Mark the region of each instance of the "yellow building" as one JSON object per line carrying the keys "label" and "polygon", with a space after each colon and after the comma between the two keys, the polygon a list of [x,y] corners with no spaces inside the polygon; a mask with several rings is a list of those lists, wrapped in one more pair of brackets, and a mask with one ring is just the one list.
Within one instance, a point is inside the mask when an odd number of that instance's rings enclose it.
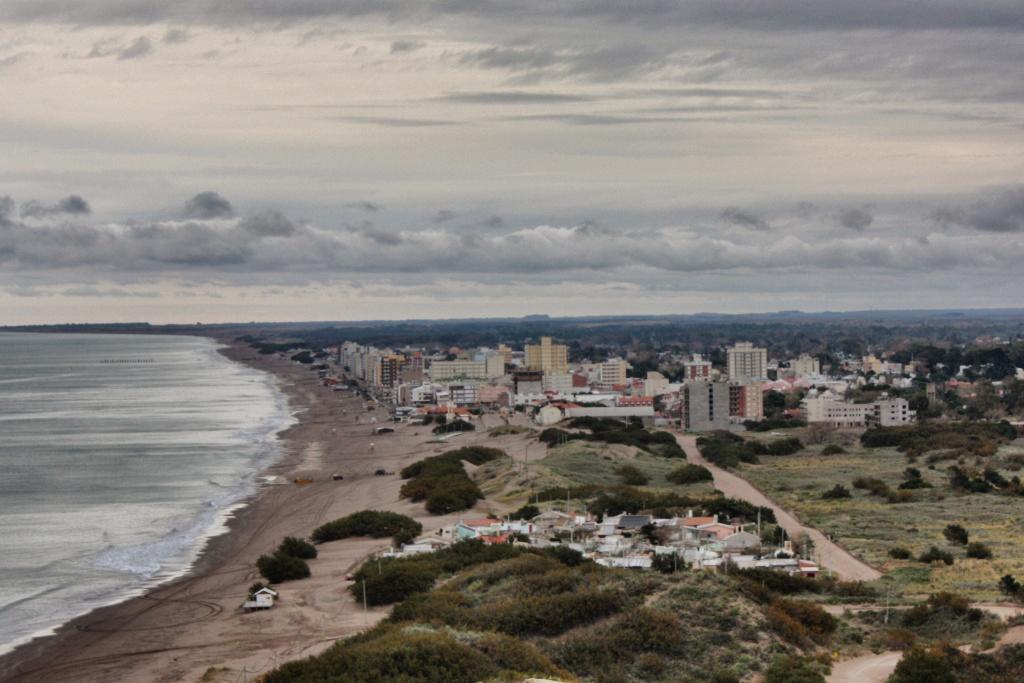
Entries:
{"label": "yellow building", "polygon": [[568,350],[566,345],[553,344],[551,337],[542,337],[540,345],[525,345],[526,367],[531,370],[542,371],[546,374],[563,374],[568,372]]}

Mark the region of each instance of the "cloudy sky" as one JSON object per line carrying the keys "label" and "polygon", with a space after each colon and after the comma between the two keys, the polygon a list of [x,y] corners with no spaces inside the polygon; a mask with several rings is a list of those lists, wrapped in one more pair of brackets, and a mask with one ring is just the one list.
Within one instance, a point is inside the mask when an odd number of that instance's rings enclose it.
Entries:
{"label": "cloudy sky", "polygon": [[1024,6],[1019,0],[926,1],[687,0],[521,0],[499,3],[482,0],[1,0],[0,5],[0,324],[145,320],[161,322],[449,317],[509,315],[1019,306],[1024,302]]}

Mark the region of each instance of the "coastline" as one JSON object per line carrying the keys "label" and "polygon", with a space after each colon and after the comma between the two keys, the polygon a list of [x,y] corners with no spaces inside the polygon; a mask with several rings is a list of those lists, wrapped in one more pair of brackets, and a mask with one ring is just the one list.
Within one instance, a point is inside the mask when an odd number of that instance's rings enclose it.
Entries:
{"label": "coastline", "polygon": [[[333,642],[367,628],[387,616],[387,608],[364,610],[345,592],[344,576],[368,555],[389,545],[387,540],[356,539],[322,546],[319,559],[311,561],[311,579],[282,584],[279,605],[266,612],[243,614],[237,609],[249,585],[260,579],[254,563],[259,555],[272,550],[284,535],[307,536],[317,525],[363,508],[388,509],[418,518],[428,533],[465,515],[435,517],[398,496],[400,479],[372,475],[377,466],[392,472],[439,449],[410,427],[387,437],[374,438],[362,399],[325,388],[307,368],[273,356],[261,356],[245,344],[227,342],[219,351],[228,359],[274,375],[296,421],[278,434],[280,457],[261,471],[258,491],[244,499],[226,522],[224,532],[209,538],[188,573],[147,590],[144,594],[92,611],[61,626],[53,635],[37,638],[0,657],[0,682],[57,681],[232,681],[266,672],[281,662],[321,652]],[[300,487],[291,482],[297,476],[313,479],[313,483]],[[330,478],[333,471],[343,471],[346,479],[337,483]],[[505,439],[491,439],[489,445],[502,446]],[[479,432],[465,443],[487,437]],[[379,409],[377,419],[387,419]]]}

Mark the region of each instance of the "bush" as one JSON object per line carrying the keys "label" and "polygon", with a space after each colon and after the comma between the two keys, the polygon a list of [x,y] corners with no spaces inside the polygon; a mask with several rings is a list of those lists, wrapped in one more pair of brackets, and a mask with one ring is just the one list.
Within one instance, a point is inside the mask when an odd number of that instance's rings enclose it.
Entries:
{"label": "bush", "polygon": [[836,444],[829,444],[822,449],[821,454],[827,456],[843,454],[848,453],[843,447]]}
{"label": "bush", "polygon": [[641,486],[647,484],[649,480],[648,476],[641,471],[640,469],[633,465],[624,464],[615,469],[615,474],[618,475],[623,484],[633,486]]}
{"label": "bush", "polygon": [[962,596],[949,593],[937,593],[930,596],[927,601],[903,612],[900,617],[900,625],[920,636],[932,639],[950,639],[975,630],[980,627],[986,615],[979,609],[971,607],[968,599]]}
{"label": "bush", "polygon": [[671,471],[666,475],[666,479],[670,482],[675,484],[682,485],[707,481],[713,481],[713,476],[710,470],[700,465],[690,464],[685,464]]}
{"label": "bush", "polygon": [[464,460],[477,466],[507,456],[505,452],[498,449],[475,446],[450,451],[418,461],[400,471],[402,478],[410,480],[401,487],[400,495],[413,501],[426,501],[426,509],[433,514],[445,514],[469,508],[484,497],[478,486],[468,477],[462,464]]}
{"label": "bush", "polygon": [[261,555],[257,561],[257,567],[261,575],[271,583],[280,583],[285,581],[302,579],[310,577],[310,570],[308,565],[303,559],[279,553],[271,555]]}
{"label": "bush", "polygon": [[778,656],[765,672],[764,683],[825,683],[826,679],[819,670],[818,666],[806,658],[795,656]]}
{"label": "bush", "polygon": [[949,542],[960,545],[968,545],[969,536],[967,530],[962,526],[958,524],[951,524],[946,526],[943,532],[944,536]]}
{"label": "bush", "polygon": [[306,560],[316,558],[318,553],[315,547],[305,540],[294,537],[286,537],[280,544],[277,551],[278,553]]}
{"label": "bush", "polygon": [[799,452],[804,447],[801,441],[795,437],[789,437],[768,442],[765,447],[767,455],[779,456],[790,455]]}
{"label": "bush", "polygon": [[888,683],[956,683],[956,679],[949,661],[943,654],[918,648],[912,648],[904,654],[890,678]]}
{"label": "bush", "polygon": [[909,559],[913,556],[910,550],[901,546],[896,546],[889,549],[888,553],[891,558],[901,560]]}
{"label": "bush", "polygon": [[928,564],[940,561],[947,565],[952,565],[954,561],[952,554],[941,550],[935,546],[931,546],[929,550],[921,554],[918,559],[920,562]]}
{"label": "bush", "polygon": [[968,543],[966,550],[966,557],[974,559],[980,559],[987,560],[993,558],[993,554],[990,548],[985,544],[978,542]]}
{"label": "bush", "polygon": [[469,421],[461,419],[455,419],[438,425],[433,428],[432,432],[435,434],[441,434],[457,432],[475,431],[476,427]]}
{"label": "bush", "polygon": [[509,515],[510,519],[515,520],[528,520],[535,517],[541,513],[540,509],[536,506],[531,504],[525,504]]}
{"label": "bush", "polygon": [[836,500],[840,499],[851,498],[851,494],[848,489],[840,484],[836,484],[833,488],[826,491],[820,497],[825,500]]}
{"label": "bush", "polygon": [[362,536],[373,538],[393,537],[399,543],[411,541],[422,532],[422,524],[411,518],[394,512],[369,510],[363,510],[325,524],[314,530],[311,536],[315,542],[320,543],[344,539],[349,537]]}
{"label": "bush", "polygon": [[1012,597],[1016,597],[1020,596],[1022,590],[1022,586],[1013,576],[1008,574],[1000,578],[999,585],[1000,591],[1006,595]]}
{"label": "bush", "polygon": [[766,616],[770,627],[784,639],[796,645],[802,646],[807,645],[809,641],[821,644],[827,641],[837,627],[838,621],[818,605],[807,601],[776,598],[771,602],[766,611]]}

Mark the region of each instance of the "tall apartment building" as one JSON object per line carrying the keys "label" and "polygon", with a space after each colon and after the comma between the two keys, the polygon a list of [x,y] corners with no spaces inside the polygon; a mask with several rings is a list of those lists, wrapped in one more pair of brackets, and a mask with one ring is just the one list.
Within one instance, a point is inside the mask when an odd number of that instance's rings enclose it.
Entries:
{"label": "tall apartment building", "polygon": [[398,354],[392,354],[379,357],[378,364],[378,381],[375,383],[385,387],[394,387],[401,383],[401,370],[407,362],[406,356]]}
{"label": "tall apartment building", "polygon": [[759,383],[751,383],[749,384],[731,384],[729,388],[730,404],[730,416],[747,420],[760,420],[764,418],[763,401],[763,385]]}
{"label": "tall apartment building", "polygon": [[707,380],[711,378],[712,365],[710,361],[705,359],[699,354],[694,354],[691,359],[683,362],[683,381],[703,380]]}
{"label": "tall apartment building", "polygon": [[624,385],[627,381],[627,372],[629,365],[625,360],[618,358],[614,358],[601,363],[599,367],[599,383],[604,387],[610,387],[616,385]]}
{"label": "tall apartment building", "polygon": [[526,369],[555,374],[563,374],[568,372],[568,346],[552,343],[552,337],[542,337],[539,345],[525,345]]}
{"label": "tall apartment building", "polygon": [[712,382],[699,380],[686,383],[680,392],[683,428],[693,431],[707,431],[728,429],[730,422],[730,401],[729,384],[724,382]]}
{"label": "tall apartment building", "polygon": [[767,377],[767,349],[755,347],[749,342],[739,342],[735,346],[727,348],[728,376],[730,380],[743,382],[750,380],[763,379]]}
{"label": "tall apartment building", "polygon": [[859,428],[869,425],[894,426],[911,423],[914,419],[917,412],[910,410],[907,400],[902,398],[893,398],[883,395],[880,399],[870,403],[854,403],[842,400],[830,392],[825,392],[806,397],[803,401],[808,423],[825,423],[836,427]]}

